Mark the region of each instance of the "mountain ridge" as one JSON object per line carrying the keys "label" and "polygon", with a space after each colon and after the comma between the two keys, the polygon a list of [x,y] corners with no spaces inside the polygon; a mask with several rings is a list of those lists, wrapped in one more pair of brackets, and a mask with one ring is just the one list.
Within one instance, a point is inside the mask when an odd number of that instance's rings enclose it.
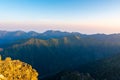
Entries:
{"label": "mountain ridge", "polygon": [[[89,35],[78,33],[71,33],[55,31],[49,31],[44,33],[40,33],[40,34],[33,31],[27,33],[21,32],[23,31],[19,31],[17,32],[13,32],[9,34],[7,34],[7,36],[2,38],[2,40],[0,40],[0,48],[4,50],[0,52],[0,53],[4,58],[8,56],[9,56],[14,59],[19,59],[30,64],[37,69],[40,74],[42,74],[38,77],[41,78],[48,75],[54,74],[67,69],[74,69],[79,66],[81,66],[88,63],[103,59],[117,54],[118,53],[120,53],[120,48],[119,50],[120,44],[120,34],[113,34],[109,35],[103,34],[97,34]],[[8,32],[4,32],[5,35]],[[2,41],[5,43],[4,45],[2,42]],[[15,33],[17,34],[13,34],[14,33]],[[25,35],[28,34],[30,35]]]}
{"label": "mountain ridge", "polygon": [[[31,64],[32,65],[37,69],[38,69],[38,72],[41,73],[41,76],[46,75],[48,74],[46,73],[50,73],[50,74],[58,72],[61,70],[72,67],[74,68],[80,65],[101,59],[115,54],[118,53],[120,53],[119,46],[120,48],[120,44],[119,44],[116,42],[111,43],[111,41],[106,42],[102,40],[99,40],[95,38],[87,37],[82,37],[78,36],[74,35],[76,36],[70,36],[59,38],[55,38],[47,39],[47,40],[36,38],[32,38],[25,40],[23,40],[18,43],[14,43],[12,46],[5,48],[3,52],[2,53],[3,57],[9,56],[16,59],[19,59]],[[50,68],[48,69],[47,70],[47,65]],[[40,71],[39,67],[43,67],[41,69]],[[38,63],[40,64],[38,67]],[[116,52],[116,53],[114,52],[115,50]],[[22,57],[23,56],[25,57]],[[62,67],[59,67],[60,66]]]}

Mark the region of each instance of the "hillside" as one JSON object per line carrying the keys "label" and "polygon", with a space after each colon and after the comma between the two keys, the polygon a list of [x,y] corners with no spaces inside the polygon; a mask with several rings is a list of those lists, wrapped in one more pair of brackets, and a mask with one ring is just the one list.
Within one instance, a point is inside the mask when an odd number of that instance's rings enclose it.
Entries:
{"label": "hillside", "polygon": [[93,34],[91,35],[83,34],[76,32],[70,32],[72,33],[68,32],[64,32],[58,31],[48,30],[48,31],[41,33],[36,32],[32,31],[27,32],[21,31],[0,31],[0,47],[7,47],[12,45],[10,44],[14,44],[14,42],[27,39],[34,38],[42,39],[46,40],[48,39],[55,38],[59,39],[57,38],[61,38],[69,36],[78,36],[82,38],[92,38],[106,42],[108,42],[108,41],[112,43],[116,43],[116,42],[120,44],[119,40],[120,42],[120,34],[112,34],[108,35],[104,34]]}
{"label": "hillside", "polygon": [[[120,53],[120,48],[119,50],[120,44],[120,34],[110,34],[112,35],[100,34],[88,35],[77,33],[72,33],[56,31],[47,31],[43,33],[28,32],[28,33],[21,32],[17,36],[11,36],[11,39],[18,39],[13,41],[10,45],[8,40],[8,43],[4,42],[7,44],[0,45],[1,47],[0,53],[4,58],[8,56],[12,57],[14,59],[19,59],[30,64],[36,69],[37,69],[38,73],[40,73],[42,74],[38,77],[41,78],[58,73],[59,72],[68,69],[76,69],[79,65],[80,67],[83,66],[85,64],[89,64],[89,63],[97,61],[108,57],[113,56],[119,53]],[[25,34],[30,34],[31,36],[23,38],[16,38],[22,34],[24,33]],[[2,37],[1,37],[4,41],[6,39]],[[8,38],[6,37],[8,39],[10,38],[8,36]],[[14,35],[16,35],[15,33]],[[31,37],[32,36],[34,37]],[[10,41],[11,43],[11,40]],[[4,46],[6,47],[3,47]]]}
{"label": "hillside", "polygon": [[71,35],[75,35],[74,34],[67,32],[55,31],[49,30],[43,33],[39,33],[32,31],[27,32],[21,31],[0,31],[0,47],[4,47],[5,46],[6,47],[9,43],[9,45],[15,42],[15,41],[24,40],[22,39],[36,38],[43,39],[58,38],[63,37]]}
{"label": "hillside", "polygon": [[95,79],[100,80],[120,80],[120,54],[116,54],[118,55],[115,55],[105,59],[96,61],[92,63],[87,64],[81,67],[77,67],[79,68],[75,69],[81,72],[85,72],[83,73],[87,72],[91,74]]}
{"label": "hillside", "polygon": [[42,80],[96,80],[92,77],[91,76],[89,73],[81,73],[77,71],[68,71],[64,72],[60,72],[54,75],[41,79]]}
{"label": "hillside", "polygon": [[[62,70],[69,68],[75,68],[80,65],[81,65],[98,60],[103,58],[108,57],[115,54],[119,53],[120,51],[119,49],[120,45],[116,42],[111,43],[111,41],[104,41],[93,38],[86,37],[74,36],[66,36],[68,37],[58,38],[54,38],[46,40],[36,38],[26,39],[28,40],[23,40],[18,43],[14,44],[13,45],[9,47],[4,49],[4,51],[0,54],[4,57],[9,56],[13,58],[14,59],[19,59],[26,62],[30,64],[37,69],[40,74],[41,72],[41,76],[40,77],[56,73]],[[39,62],[39,66],[38,64]],[[117,52],[114,52],[115,51]]]}
{"label": "hillside", "polygon": [[74,68],[63,70],[65,71],[60,72],[50,76],[48,76],[42,79],[43,80],[65,80],[63,79],[68,80],[77,80],[75,79],[79,80],[83,79],[84,80],[120,80],[120,54],[118,54],[113,56],[112,56],[104,59],[95,61],[90,63],[88,63],[78,67],[79,68],[73,69]]}

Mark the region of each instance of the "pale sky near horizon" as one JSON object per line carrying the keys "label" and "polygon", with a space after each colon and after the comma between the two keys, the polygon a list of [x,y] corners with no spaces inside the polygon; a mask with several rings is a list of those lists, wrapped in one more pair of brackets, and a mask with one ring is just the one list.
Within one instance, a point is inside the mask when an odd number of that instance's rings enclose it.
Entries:
{"label": "pale sky near horizon", "polygon": [[42,32],[46,30],[59,30],[73,32],[90,33],[105,33],[109,34],[114,33],[120,33],[120,0],[0,0],[0,30],[8,30],[12,31],[16,30],[33,31]]}

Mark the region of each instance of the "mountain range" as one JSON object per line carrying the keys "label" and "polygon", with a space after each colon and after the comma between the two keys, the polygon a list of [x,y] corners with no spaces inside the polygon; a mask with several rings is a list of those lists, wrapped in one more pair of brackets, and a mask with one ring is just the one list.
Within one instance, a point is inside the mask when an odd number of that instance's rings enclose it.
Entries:
{"label": "mountain range", "polygon": [[[59,76],[59,78],[62,73],[63,75],[62,71],[79,71],[81,76],[81,73],[90,73],[90,74],[94,79],[99,80],[120,80],[119,75],[120,67],[119,65],[120,61],[120,56],[119,58],[120,52],[120,34],[108,34],[110,35],[104,34],[94,34],[90,35],[86,34],[82,34],[77,32],[65,32],[49,30],[43,33],[39,33],[32,31],[28,32],[20,31],[12,31],[14,32],[6,31],[0,31],[0,53],[4,58],[8,56],[9,56],[14,59],[18,59],[28,63],[32,65],[39,73],[39,79],[43,79],[50,80],[55,79],[54,76]],[[56,80],[62,80],[57,78]],[[52,77],[51,79],[48,77]],[[71,72],[70,75],[72,74]]]}
{"label": "mountain range", "polygon": [[38,33],[34,31],[27,32],[21,31],[0,31],[0,44],[3,44],[6,43],[4,44],[9,43],[11,42],[11,43],[17,40],[23,39],[36,38],[44,39],[55,38],[59,38],[65,36],[72,35],[73,33],[64,32],[56,31],[49,30],[43,33]]}

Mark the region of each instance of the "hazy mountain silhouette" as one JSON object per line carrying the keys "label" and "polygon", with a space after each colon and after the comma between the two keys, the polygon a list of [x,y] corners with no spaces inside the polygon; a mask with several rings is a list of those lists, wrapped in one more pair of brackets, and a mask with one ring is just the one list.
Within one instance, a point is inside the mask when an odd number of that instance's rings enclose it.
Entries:
{"label": "hazy mountain silhouette", "polygon": [[16,40],[20,40],[32,38],[48,39],[53,38],[58,38],[70,35],[74,35],[71,33],[58,31],[54,31],[51,30],[47,31],[43,33],[39,33],[32,31],[28,32],[20,31],[12,31],[14,32],[6,31],[0,31],[0,45],[4,44],[8,44],[9,42],[9,44],[15,42]]}
{"label": "hazy mountain silhouette", "polygon": [[[116,55],[120,53],[120,48],[119,50],[120,44],[120,34],[112,34],[108,35],[104,34],[97,34],[89,35],[77,33],[73,32],[73,33],[57,31],[50,31],[52,30],[42,33],[38,33],[33,31],[29,32],[18,31],[10,32],[4,31],[0,31],[0,47],[3,48],[1,55],[4,57],[10,56],[11,57],[14,59],[19,59],[30,64],[40,73],[40,77],[42,78],[42,77],[54,74],[64,70],[70,69],[74,69],[73,70],[79,67],[80,66],[82,67],[83,65],[98,61],[111,56]],[[86,70],[82,69],[87,72],[87,68]],[[89,72],[92,74],[94,73]]]}

